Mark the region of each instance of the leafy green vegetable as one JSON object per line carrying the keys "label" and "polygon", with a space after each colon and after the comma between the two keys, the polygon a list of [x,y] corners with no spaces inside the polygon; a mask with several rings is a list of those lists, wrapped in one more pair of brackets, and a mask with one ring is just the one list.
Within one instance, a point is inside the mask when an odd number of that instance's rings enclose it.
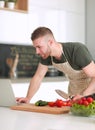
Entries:
{"label": "leafy green vegetable", "polygon": [[78,104],[76,103],[73,104],[71,108],[71,112],[75,115],[84,116],[90,116],[95,115],[95,100],[87,106]]}

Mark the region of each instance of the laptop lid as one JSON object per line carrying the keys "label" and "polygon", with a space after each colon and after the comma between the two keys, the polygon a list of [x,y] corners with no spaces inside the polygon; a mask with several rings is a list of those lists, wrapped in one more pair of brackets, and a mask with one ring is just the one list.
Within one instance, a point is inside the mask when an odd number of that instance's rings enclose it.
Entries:
{"label": "laptop lid", "polygon": [[5,107],[5,106],[9,107],[17,104],[16,101],[14,93],[12,88],[11,81],[8,79],[0,79],[0,106]]}

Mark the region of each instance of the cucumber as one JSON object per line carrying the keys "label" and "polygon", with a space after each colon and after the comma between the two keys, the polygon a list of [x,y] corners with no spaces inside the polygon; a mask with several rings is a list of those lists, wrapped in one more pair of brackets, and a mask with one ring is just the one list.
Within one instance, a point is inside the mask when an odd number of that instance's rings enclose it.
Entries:
{"label": "cucumber", "polygon": [[47,101],[39,100],[36,102],[35,101],[35,105],[38,106],[44,106],[48,105],[48,102]]}

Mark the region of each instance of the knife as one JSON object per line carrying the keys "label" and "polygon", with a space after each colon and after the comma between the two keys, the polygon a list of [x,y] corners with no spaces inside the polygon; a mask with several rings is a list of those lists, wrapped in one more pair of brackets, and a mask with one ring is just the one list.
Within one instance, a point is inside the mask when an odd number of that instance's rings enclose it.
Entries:
{"label": "knife", "polygon": [[[62,97],[66,99],[71,99],[72,100],[74,96],[74,95],[71,96],[63,91],[59,89],[56,89],[55,92]],[[95,101],[95,93],[93,93],[91,94],[86,96],[82,96],[86,98],[88,97],[92,97]]]}
{"label": "knife", "polygon": [[59,89],[56,89],[55,92],[62,97],[66,99],[70,98],[68,94],[63,91]]}

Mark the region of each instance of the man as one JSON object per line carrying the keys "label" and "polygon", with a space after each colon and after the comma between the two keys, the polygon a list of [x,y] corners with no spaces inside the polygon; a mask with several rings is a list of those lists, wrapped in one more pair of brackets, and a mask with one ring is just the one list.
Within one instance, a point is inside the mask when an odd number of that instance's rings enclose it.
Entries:
{"label": "man", "polygon": [[95,65],[91,55],[90,54],[86,46],[80,43],[70,43],[72,42],[66,43],[58,43],[55,39],[52,32],[49,28],[43,27],[38,27],[32,34],[31,39],[36,50],[36,53],[41,56],[41,61],[38,66],[37,70],[35,74],[32,78],[30,82],[30,85],[27,94],[28,95],[24,98],[17,98],[17,101],[20,102],[24,102],[29,103],[31,99],[37,91],[38,90],[43,79],[45,75],[48,70],[48,65],[52,65],[51,64],[59,70],[63,72],[67,76],[69,80],[68,93],[70,95],[75,95],[75,99],[79,98],[82,96],[84,96],[95,92]]}

